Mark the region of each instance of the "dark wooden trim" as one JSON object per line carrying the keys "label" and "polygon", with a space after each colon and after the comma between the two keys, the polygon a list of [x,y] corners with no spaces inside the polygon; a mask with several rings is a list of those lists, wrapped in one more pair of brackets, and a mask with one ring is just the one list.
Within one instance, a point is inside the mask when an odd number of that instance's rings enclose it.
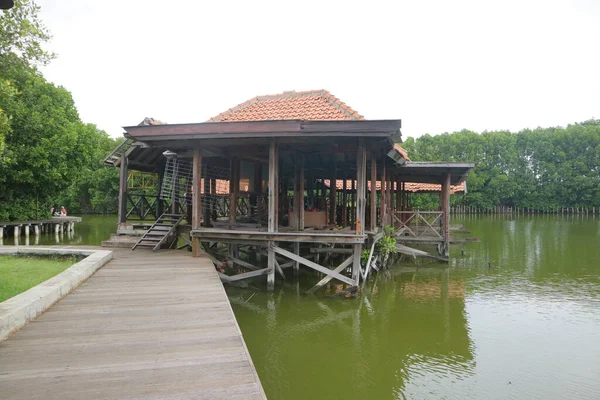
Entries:
{"label": "dark wooden trim", "polygon": [[336,216],[336,210],[337,206],[336,204],[337,184],[336,186],[337,180],[337,166],[334,160],[334,164],[332,168],[330,177],[329,194],[329,207],[330,205],[329,214],[329,225],[337,225]]}
{"label": "dark wooden trim", "polygon": [[202,241],[246,241],[255,243],[269,241],[278,242],[321,243],[360,244],[364,243],[366,235],[358,235],[351,233],[340,233],[334,232],[330,233],[302,232],[275,232],[253,231],[233,230],[209,228],[203,228],[191,231],[192,237],[201,238]]}
{"label": "dark wooden trim", "polygon": [[119,190],[118,207],[118,223],[122,224],[126,223],[127,207],[127,188],[128,166],[128,160],[124,153],[121,157],[120,168],[120,178],[119,182],[120,184]]}
{"label": "dark wooden trim", "polygon": [[173,124],[125,127],[126,137],[130,137],[142,142],[157,140],[177,139],[184,135],[186,139],[205,139],[242,137],[246,138],[250,137],[323,136],[346,136],[391,137],[400,133],[401,120],[364,120],[342,121],[311,121],[291,120],[289,121],[259,121],[204,123],[186,124]]}
{"label": "dark wooden trim", "polygon": [[[201,186],[200,188],[202,173],[202,158],[199,149],[195,149],[193,157],[192,184],[192,229],[199,229],[201,225],[202,211],[202,205]],[[200,243],[198,239],[192,240],[192,251],[194,257],[200,257]]]}
{"label": "dark wooden trim", "polygon": [[232,158],[230,164],[230,175],[229,212],[229,223],[236,223],[237,211],[237,199],[239,190],[240,172],[240,160],[237,158]]}

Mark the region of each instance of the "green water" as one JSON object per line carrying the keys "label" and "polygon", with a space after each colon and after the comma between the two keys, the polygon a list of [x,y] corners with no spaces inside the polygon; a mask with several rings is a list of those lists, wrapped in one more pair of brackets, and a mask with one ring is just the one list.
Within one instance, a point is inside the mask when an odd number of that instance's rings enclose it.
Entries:
{"label": "green water", "polygon": [[[58,244],[69,245],[90,245],[99,246],[103,240],[107,240],[112,233],[116,233],[117,223],[117,216],[82,215],[82,222],[75,223],[74,232],[67,232],[56,234],[54,232],[48,233],[43,233],[37,237],[31,233],[28,239],[23,234],[19,238],[17,244],[22,245],[54,245]],[[6,230],[4,240],[0,240],[0,245],[15,245],[13,234],[7,235]]]}
{"label": "green water", "polygon": [[301,295],[310,282],[279,282],[273,295],[254,288],[228,288],[228,293],[251,355],[269,399],[507,399],[541,398],[546,399],[600,399],[600,221],[591,217],[520,216],[455,218],[451,222],[464,224],[482,242],[454,246],[451,250],[452,261],[447,269],[431,263],[416,270],[413,265],[395,268],[387,276],[380,274],[369,281],[358,300]]}

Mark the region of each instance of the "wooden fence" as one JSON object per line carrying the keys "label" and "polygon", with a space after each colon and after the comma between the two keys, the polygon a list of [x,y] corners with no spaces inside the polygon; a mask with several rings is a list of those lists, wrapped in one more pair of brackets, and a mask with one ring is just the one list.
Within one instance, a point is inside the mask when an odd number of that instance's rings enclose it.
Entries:
{"label": "wooden fence", "polygon": [[543,214],[566,215],[596,215],[600,214],[600,207],[558,207],[560,208],[542,210],[527,208],[501,206],[497,206],[489,209],[484,209],[471,206],[455,206],[451,208],[451,214],[480,214],[484,215],[495,214]]}

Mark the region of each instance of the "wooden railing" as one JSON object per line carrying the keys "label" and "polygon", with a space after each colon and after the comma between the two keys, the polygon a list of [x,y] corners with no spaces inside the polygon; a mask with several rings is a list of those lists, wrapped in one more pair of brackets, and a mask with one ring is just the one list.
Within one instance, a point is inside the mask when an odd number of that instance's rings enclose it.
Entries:
{"label": "wooden railing", "polygon": [[[161,199],[155,195],[150,195],[139,193],[127,193],[127,211],[126,218],[129,220],[144,220],[153,221],[157,219],[162,213],[170,208],[171,204],[170,200]],[[176,213],[183,214],[187,213],[185,203],[177,202],[177,209]]]}
{"label": "wooden railing", "polygon": [[431,237],[443,239],[442,230],[442,221],[444,213],[441,211],[391,211],[393,226],[398,229],[399,234],[406,236],[419,237]]}

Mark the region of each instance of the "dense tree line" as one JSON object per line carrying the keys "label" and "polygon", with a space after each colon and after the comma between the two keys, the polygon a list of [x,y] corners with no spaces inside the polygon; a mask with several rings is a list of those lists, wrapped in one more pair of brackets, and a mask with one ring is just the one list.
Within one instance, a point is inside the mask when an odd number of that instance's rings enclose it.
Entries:
{"label": "dense tree line", "polygon": [[43,44],[51,37],[38,18],[39,7],[31,0],[17,0],[13,9],[0,13],[0,220],[13,219],[24,219],[47,217],[51,205],[62,202],[73,211],[93,211],[112,206],[118,183],[117,170],[102,168],[102,158],[115,146],[115,141],[91,124],[86,124],[81,121],[70,93],[65,89],[48,82],[38,70],[38,66],[47,64],[55,56],[43,49]]}
{"label": "dense tree line", "polygon": [[[468,205],[482,209],[489,209],[496,206],[502,206],[541,210],[556,210],[562,207],[600,207],[600,120],[593,119],[564,127],[540,128],[533,130],[526,129],[518,132],[498,131],[478,133],[466,130],[433,136],[425,135],[416,139],[408,138],[403,144],[413,161],[447,161],[475,163],[475,169],[467,178],[468,193],[463,196],[457,195],[452,198],[454,204]],[[422,196],[414,199],[416,205],[423,207],[433,206],[433,197]]]}

